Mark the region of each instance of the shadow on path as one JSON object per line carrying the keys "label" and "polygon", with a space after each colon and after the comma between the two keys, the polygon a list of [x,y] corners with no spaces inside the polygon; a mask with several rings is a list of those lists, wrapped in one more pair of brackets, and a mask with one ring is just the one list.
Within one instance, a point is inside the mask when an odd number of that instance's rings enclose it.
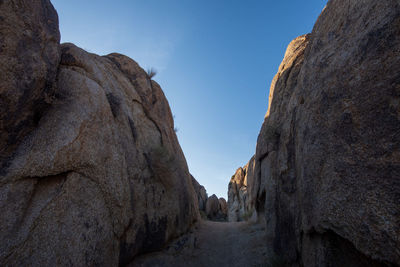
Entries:
{"label": "shadow on path", "polygon": [[267,258],[267,249],[265,245],[265,228],[259,224],[254,224],[247,222],[223,222],[201,221],[195,227],[192,232],[174,241],[163,251],[149,254],[138,257],[129,266],[133,267],[182,266],[205,266],[210,267],[217,266],[221,267],[226,266],[266,266]]}

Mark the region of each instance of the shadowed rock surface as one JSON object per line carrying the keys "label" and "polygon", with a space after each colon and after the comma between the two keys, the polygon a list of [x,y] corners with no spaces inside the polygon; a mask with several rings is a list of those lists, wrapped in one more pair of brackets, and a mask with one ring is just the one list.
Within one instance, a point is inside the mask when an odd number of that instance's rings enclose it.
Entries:
{"label": "shadowed rock surface", "polygon": [[[13,158],[15,149],[22,141],[37,125],[41,117],[49,105],[50,98],[54,95],[54,88],[58,65],[60,60],[60,50],[59,46],[60,36],[58,25],[58,16],[48,0],[41,1],[0,1],[0,175],[4,175]],[[28,15],[27,10],[31,11]]]}
{"label": "shadowed rock surface", "polygon": [[198,201],[198,205],[199,211],[201,211],[205,212],[206,208],[207,199],[208,199],[207,193],[205,188],[197,182],[197,181],[192,175],[192,181],[195,192],[197,196]]}
{"label": "shadowed rock surface", "polygon": [[318,20],[311,34],[297,38],[290,44],[277,74],[272,82],[269,101],[270,106],[258,138],[255,160],[255,178],[252,192],[256,192],[255,205],[259,216],[265,217],[267,234],[266,245],[292,266],[400,266],[400,82],[400,7],[398,1],[390,0],[379,1],[365,0],[359,1],[330,0]]}
{"label": "shadowed rock surface", "polygon": [[118,54],[111,54],[103,57],[88,53],[72,44],[59,45],[59,36],[57,15],[50,2],[45,0],[23,1],[0,1],[1,22],[0,27],[1,48],[0,55],[1,132],[0,207],[0,266],[24,266],[28,265],[53,266],[57,265],[80,266],[114,266],[127,264],[135,255],[160,249],[171,239],[185,233],[199,217],[197,200],[185,159],[174,131],[174,124],[168,103],[160,87],[131,58]]}
{"label": "shadowed rock surface", "polygon": [[206,208],[205,212],[208,219],[214,221],[226,221],[227,219],[227,207],[226,200],[223,198],[219,198],[214,194],[207,199]]}
{"label": "shadowed rock surface", "polygon": [[227,216],[228,208],[226,200],[223,198],[219,198],[219,203],[220,211],[225,217]]}

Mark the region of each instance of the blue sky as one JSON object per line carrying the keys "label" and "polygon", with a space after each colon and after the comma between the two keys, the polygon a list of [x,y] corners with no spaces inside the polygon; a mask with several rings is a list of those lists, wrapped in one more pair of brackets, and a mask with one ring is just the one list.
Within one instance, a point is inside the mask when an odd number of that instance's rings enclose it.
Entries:
{"label": "blue sky", "polygon": [[116,0],[112,1],[100,0],[51,0],[59,14],[61,37],[61,42],[72,42],[90,52],[103,55],[115,52],[124,54],[134,59],[145,69],[152,67],[159,71],[154,79],[161,85],[170,104],[178,130],[177,134],[188,163],[190,171],[199,182],[205,186],[209,195],[216,194],[226,198],[229,180],[237,168],[246,164],[254,153],[258,134],[268,107],[268,99],[269,87],[282,59],[287,46],[291,40],[300,35],[310,32],[318,16],[328,0],[309,0],[305,1],[289,0],[272,1],[268,0],[227,0],[223,1],[195,0]]}

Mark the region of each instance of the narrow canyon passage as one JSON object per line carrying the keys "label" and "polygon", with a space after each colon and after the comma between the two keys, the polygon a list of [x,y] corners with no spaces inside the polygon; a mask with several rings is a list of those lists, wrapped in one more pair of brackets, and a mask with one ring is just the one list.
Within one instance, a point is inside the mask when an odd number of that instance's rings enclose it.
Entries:
{"label": "narrow canyon passage", "polygon": [[268,251],[265,245],[265,229],[262,225],[248,222],[223,222],[201,221],[193,230],[193,232],[174,241],[165,249],[160,252],[140,256],[128,266],[136,267],[143,266],[206,266],[210,267],[213,266],[268,266]]}
{"label": "narrow canyon passage", "polygon": [[[20,0],[0,0],[0,266],[152,266],[196,266],[384,267],[400,267],[400,0],[329,0],[312,29],[300,27],[312,10],[320,11],[321,1],[302,1],[296,10],[290,0],[273,7],[266,0],[263,7],[243,1],[216,1],[219,5],[203,1],[179,1],[172,9],[170,1],[111,1],[98,1],[94,7],[91,1]],[[75,22],[68,32],[92,41],[61,40],[58,13],[51,2],[64,2],[59,21]],[[166,58],[159,76],[151,68],[146,72],[138,63],[145,55]],[[285,42],[300,33],[289,45],[268,92],[265,87],[272,77]],[[101,56],[85,50],[68,41],[77,43],[106,55]],[[154,8],[140,8],[144,2],[151,2]],[[92,33],[99,33],[101,42],[92,40]],[[120,49],[138,61],[116,52]],[[78,22],[78,10],[86,20]],[[71,11],[69,18],[63,14],[69,7]],[[154,26],[158,32],[153,34],[148,30]],[[184,2],[199,6],[182,6]],[[156,39],[164,35],[166,42]],[[139,45],[141,38],[148,45]],[[252,223],[256,218],[264,223]]]}

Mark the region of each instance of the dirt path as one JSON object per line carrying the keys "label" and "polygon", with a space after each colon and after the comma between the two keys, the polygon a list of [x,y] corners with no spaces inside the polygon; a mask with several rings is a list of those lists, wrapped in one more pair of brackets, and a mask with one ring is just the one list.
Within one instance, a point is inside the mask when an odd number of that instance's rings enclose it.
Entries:
{"label": "dirt path", "polygon": [[201,221],[195,228],[193,232],[176,240],[167,248],[164,251],[145,255],[138,258],[129,266],[139,267],[140,266],[155,266],[192,266],[196,267],[204,266],[211,267],[215,266],[222,267],[227,266],[231,267],[240,266],[267,266],[267,250],[265,246],[265,238],[264,229],[261,225],[244,222],[221,222]]}

